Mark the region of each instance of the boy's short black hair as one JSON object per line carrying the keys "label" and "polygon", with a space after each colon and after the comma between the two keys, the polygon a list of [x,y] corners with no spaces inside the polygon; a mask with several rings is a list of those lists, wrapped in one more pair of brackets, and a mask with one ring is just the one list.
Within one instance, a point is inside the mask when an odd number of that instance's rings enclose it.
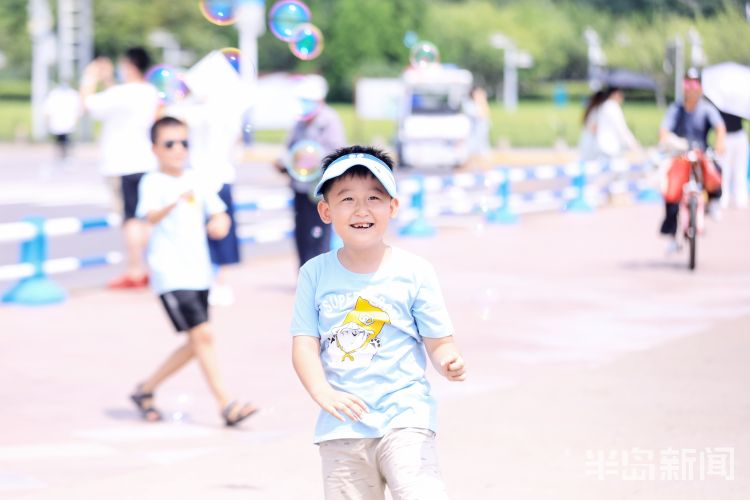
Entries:
{"label": "boy's short black hair", "polygon": [[151,65],[151,59],[147,51],[142,47],[131,47],[125,51],[123,57],[136,67],[142,75],[145,74],[148,69]]}
{"label": "boy's short black hair", "polygon": [[177,126],[187,127],[186,123],[174,117],[170,116],[165,116],[155,121],[150,130],[150,137],[152,144],[156,144],[157,139],[159,131],[161,128]]}
{"label": "boy's short black hair", "polygon": [[[381,149],[369,146],[354,145],[343,147],[336,150],[324,157],[321,163],[321,169],[323,173],[337,158],[351,154],[367,154],[373,156],[383,162],[392,172],[394,167],[394,163],[390,155]],[[325,199],[332,185],[335,180],[344,176],[361,177],[376,177],[368,168],[361,165],[355,165],[346,171],[342,176],[326,181],[320,189],[324,199]]]}

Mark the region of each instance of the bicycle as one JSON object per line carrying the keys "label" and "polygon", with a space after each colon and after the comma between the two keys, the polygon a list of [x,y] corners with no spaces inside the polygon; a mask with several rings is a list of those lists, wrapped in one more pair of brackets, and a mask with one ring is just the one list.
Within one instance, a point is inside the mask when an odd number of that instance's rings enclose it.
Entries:
{"label": "bicycle", "polygon": [[698,236],[703,234],[706,197],[703,186],[703,179],[702,162],[706,160],[698,149],[690,149],[685,156],[689,164],[689,180],[683,187],[683,192],[678,219],[682,230],[680,234],[687,240],[688,250],[688,267],[692,272],[696,266],[697,242]]}

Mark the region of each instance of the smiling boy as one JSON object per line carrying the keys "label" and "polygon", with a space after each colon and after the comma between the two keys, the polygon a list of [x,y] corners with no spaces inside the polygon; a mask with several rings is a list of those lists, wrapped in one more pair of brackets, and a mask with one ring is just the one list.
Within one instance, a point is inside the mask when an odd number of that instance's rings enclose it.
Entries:
{"label": "smiling boy", "polygon": [[453,330],[432,265],[420,257],[387,244],[384,240],[390,221],[396,216],[399,204],[390,156],[374,148],[354,146],[337,150],[323,160],[324,172],[314,192],[319,197],[318,210],[322,221],[332,226],[343,242],[343,247],[311,259],[300,270],[292,324],[294,368],[305,388],[321,409],[315,431],[315,443],[320,445],[326,499],[383,499],[386,484],[395,500],[407,498],[448,499],[439,470],[435,447],[436,405],[425,375],[427,356],[438,372],[453,382],[465,380],[464,363],[453,340]]}

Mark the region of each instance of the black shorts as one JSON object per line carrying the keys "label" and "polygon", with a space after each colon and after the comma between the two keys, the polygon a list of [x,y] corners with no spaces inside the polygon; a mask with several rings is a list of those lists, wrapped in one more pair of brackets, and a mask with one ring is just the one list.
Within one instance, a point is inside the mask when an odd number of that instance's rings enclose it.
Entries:
{"label": "black shorts", "polygon": [[236,231],[236,224],[234,214],[234,208],[231,188],[231,184],[224,184],[218,193],[220,199],[224,202],[227,207],[227,213],[230,218],[231,222],[230,230],[226,237],[219,240],[208,239],[208,243],[211,260],[214,265],[222,265],[235,264],[240,262],[240,257],[239,242]]}
{"label": "black shorts", "polygon": [[199,325],[208,321],[208,290],[174,290],[160,295],[161,300],[173,325],[178,332],[185,332]]}
{"label": "black shorts", "polygon": [[54,135],[56,143],[59,145],[63,146],[69,144],[70,140],[70,135],[67,133],[63,134],[56,134]]}
{"label": "black shorts", "polygon": [[127,175],[121,176],[121,189],[123,205],[123,219],[126,220],[135,218],[135,214],[138,201],[138,189],[140,180],[146,174],[142,173],[136,173]]}

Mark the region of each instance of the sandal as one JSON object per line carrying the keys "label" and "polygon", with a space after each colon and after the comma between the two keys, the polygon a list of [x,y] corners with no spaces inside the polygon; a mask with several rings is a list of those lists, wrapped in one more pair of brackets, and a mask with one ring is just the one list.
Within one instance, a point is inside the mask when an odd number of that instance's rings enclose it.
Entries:
{"label": "sandal", "polygon": [[156,422],[162,420],[162,414],[157,410],[153,404],[153,400],[154,396],[153,393],[146,393],[142,392],[141,385],[137,385],[136,392],[129,396],[140,412],[142,418],[149,422]]}
{"label": "sandal", "polygon": [[233,401],[226,406],[222,412],[222,417],[224,418],[226,427],[233,427],[257,412],[259,409],[253,405],[248,403],[241,405],[238,401]]}

